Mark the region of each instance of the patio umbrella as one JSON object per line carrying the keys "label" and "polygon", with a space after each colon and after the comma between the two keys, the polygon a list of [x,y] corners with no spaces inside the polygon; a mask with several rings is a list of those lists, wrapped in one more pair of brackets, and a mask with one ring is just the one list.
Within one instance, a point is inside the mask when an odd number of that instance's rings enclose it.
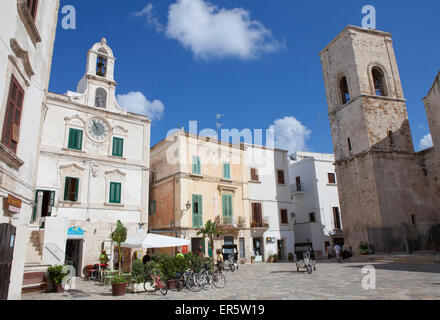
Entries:
{"label": "patio umbrella", "polygon": [[161,248],[176,247],[185,246],[190,244],[189,240],[172,237],[155,234],[149,233],[147,234],[139,234],[133,237],[129,238],[123,243],[122,242],[121,247],[132,248]]}

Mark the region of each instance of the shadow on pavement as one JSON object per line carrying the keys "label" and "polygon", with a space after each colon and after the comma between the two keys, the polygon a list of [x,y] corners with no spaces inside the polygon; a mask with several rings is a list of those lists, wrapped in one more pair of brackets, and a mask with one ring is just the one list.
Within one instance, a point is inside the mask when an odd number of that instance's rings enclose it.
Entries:
{"label": "shadow on pavement", "polygon": [[431,273],[440,274],[440,264],[432,264],[410,263],[401,263],[397,262],[381,263],[375,263],[364,263],[357,265],[345,265],[345,267],[354,268],[362,268],[367,265],[373,265],[377,269],[392,271],[397,271],[418,272]]}

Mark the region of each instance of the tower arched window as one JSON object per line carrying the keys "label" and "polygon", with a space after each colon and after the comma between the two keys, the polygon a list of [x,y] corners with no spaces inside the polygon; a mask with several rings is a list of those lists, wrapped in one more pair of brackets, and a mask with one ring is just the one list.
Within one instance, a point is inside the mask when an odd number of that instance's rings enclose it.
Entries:
{"label": "tower arched window", "polygon": [[103,77],[107,76],[106,75],[107,69],[107,59],[105,56],[101,56],[101,55],[97,57],[96,70],[96,75]]}
{"label": "tower arched window", "polygon": [[96,90],[95,97],[95,106],[98,107],[102,108],[106,108],[107,98],[107,92],[105,89],[101,88],[97,88]]}
{"label": "tower arched window", "polygon": [[347,78],[345,76],[341,78],[339,83],[339,87],[342,103],[343,105],[349,102],[350,102],[350,95],[349,91]]}
{"label": "tower arched window", "polygon": [[372,70],[372,75],[374,87],[374,91],[377,96],[385,96],[387,95],[385,83],[385,75],[383,71],[378,67],[373,67]]}

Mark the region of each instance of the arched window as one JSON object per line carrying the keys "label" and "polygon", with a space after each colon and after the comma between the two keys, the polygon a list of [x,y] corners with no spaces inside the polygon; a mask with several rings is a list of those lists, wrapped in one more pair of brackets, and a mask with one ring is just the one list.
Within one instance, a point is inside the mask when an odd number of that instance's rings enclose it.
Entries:
{"label": "arched window", "polygon": [[101,56],[98,56],[96,66],[96,75],[103,77],[107,76],[106,75],[107,67],[107,58],[103,56],[99,55]]}
{"label": "arched window", "polygon": [[347,79],[346,77],[342,77],[339,83],[339,87],[341,96],[342,102],[343,105],[349,102],[350,102],[350,96]]}
{"label": "arched window", "polygon": [[95,106],[98,107],[102,108],[106,108],[107,96],[107,92],[106,90],[102,88],[98,88],[97,90],[96,88],[95,101]]}
{"label": "arched window", "polygon": [[372,70],[372,75],[374,87],[375,94],[378,96],[385,96],[387,95],[386,91],[385,80],[384,72],[378,67],[373,67]]}

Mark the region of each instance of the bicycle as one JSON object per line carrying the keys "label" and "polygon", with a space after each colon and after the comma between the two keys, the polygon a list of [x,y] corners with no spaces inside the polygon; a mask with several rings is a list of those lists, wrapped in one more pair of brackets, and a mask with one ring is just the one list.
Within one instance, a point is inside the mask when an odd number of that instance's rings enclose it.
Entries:
{"label": "bicycle", "polygon": [[206,290],[210,289],[212,283],[215,287],[220,288],[224,288],[226,284],[226,278],[222,272],[221,268],[219,264],[216,264],[216,269],[214,272],[210,272],[211,266],[208,264],[201,269],[197,275],[196,280],[200,287]]}
{"label": "bicycle", "polygon": [[152,280],[148,280],[148,278],[144,283],[144,287],[145,291],[149,292],[150,287],[153,287],[153,291],[154,293],[158,291],[158,289],[161,293],[161,294],[165,296],[167,294],[168,290],[166,282],[163,280],[161,280],[160,276],[156,276],[152,274],[150,275],[151,279]]}
{"label": "bicycle", "polygon": [[195,271],[191,269],[189,270],[188,270],[183,274],[179,280],[179,284],[178,285],[177,290],[180,291],[186,286],[190,291],[194,292],[198,292],[202,289],[199,285],[196,280],[196,274],[193,272]]}

